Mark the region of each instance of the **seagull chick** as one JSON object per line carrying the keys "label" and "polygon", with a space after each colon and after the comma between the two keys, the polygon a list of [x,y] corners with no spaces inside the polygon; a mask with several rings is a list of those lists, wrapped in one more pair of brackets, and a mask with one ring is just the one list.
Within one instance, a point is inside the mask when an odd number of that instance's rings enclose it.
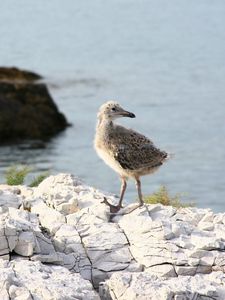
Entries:
{"label": "seagull chick", "polygon": [[153,143],[152,141],[143,135],[131,129],[128,129],[114,123],[114,120],[121,117],[135,118],[134,114],[125,110],[115,101],[110,101],[103,104],[100,108],[98,114],[98,122],[96,128],[96,133],[94,143],[95,148],[97,153],[105,162],[108,165],[118,173],[122,181],[119,202],[117,206],[108,203],[105,198],[103,202],[110,206],[110,212],[117,212],[122,207],[122,203],[127,184],[126,182],[128,178],[132,178],[135,180],[138,193],[139,205],[142,206],[144,202],[142,197],[140,177],[155,172],[168,158],[168,154],[164,151],[159,150]]}

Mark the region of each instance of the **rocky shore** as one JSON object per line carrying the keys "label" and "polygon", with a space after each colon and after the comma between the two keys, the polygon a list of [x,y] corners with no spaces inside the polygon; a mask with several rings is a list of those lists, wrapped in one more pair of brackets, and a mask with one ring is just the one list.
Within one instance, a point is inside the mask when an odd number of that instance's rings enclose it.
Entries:
{"label": "rocky shore", "polygon": [[150,205],[135,209],[133,203],[127,206],[115,215],[110,214],[109,207],[101,203],[105,197],[114,204],[118,201],[116,197],[86,185],[79,179],[68,174],[47,177],[37,188],[22,186],[15,187],[4,185],[0,186],[0,300],[13,299],[20,300],[59,299],[115,299],[120,300],[140,299],[166,300],[201,299],[225,299],[225,213],[214,214],[210,209],[164,207],[160,204]]}

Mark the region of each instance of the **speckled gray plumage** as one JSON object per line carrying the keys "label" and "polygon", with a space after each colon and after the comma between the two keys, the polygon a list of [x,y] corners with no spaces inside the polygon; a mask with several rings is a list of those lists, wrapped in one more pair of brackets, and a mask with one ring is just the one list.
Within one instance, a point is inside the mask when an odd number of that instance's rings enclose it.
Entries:
{"label": "speckled gray plumage", "polygon": [[108,137],[109,139],[107,143],[106,150],[111,151],[115,160],[117,160],[123,169],[128,170],[139,173],[144,173],[153,168],[160,166],[167,156],[166,152],[162,151],[155,147],[152,141],[147,138],[143,135],[133,130],[125,128],[121,126],[116,125],[112,125],[110,133]]}

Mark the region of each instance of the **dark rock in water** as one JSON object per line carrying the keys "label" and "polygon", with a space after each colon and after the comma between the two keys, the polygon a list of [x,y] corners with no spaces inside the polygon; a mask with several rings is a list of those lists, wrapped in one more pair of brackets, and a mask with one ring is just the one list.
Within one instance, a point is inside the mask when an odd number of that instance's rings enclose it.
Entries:
{"label": "dark rock in water", "polygon": [[39,75],[28,71],[24,71],[14,68],[0,68],[0,142],[15,141],[26,139],[32,139],[45,140],[53,136],[67,127],[68,123],[66,119],[62,113],[61,114],[49,93],[46,84],[36,81],[42,77]]}
{"label": "dark rock in water", "polygon": [[42,78],[41,76],[33,72],[25,70],[21,70],[17,68],[13,67],[10,68],[6,67],[0,67],[0,81],[34,81]]}

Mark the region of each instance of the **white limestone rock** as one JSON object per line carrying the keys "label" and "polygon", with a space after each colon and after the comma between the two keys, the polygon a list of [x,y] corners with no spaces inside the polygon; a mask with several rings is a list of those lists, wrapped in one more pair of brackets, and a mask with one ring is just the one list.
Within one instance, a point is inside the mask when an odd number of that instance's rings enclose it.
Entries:
{"label": "white limestone rock", "polygon": [[[164,243],[166,242],[159,241],[155,238],[149,238],[144,241],[143,239],[143,245],[140,243],[135,244],[130,246],[130,250],[136,261],[148,268],[155,265],[167,264],[171,264],[173,262],[171,253],[172,254],[173,253],[172,246],[175,251],[175,246],[168,244]],[[179,251],[177,247],[176,252]]]}
{"label": "white limestone rock", "polygon": [[[80,209],[81,209],[94,206],[97,204],[98,205],[102,203],[105,197],[111,203],[115,205],[117,204],[118,200],[115,196],[109,193],[105,192],[104,193],[92,187],[85,185],[81,185],[77,187],[76,188],[76,192],[78,196],[78,204]],[[102,204],[101,206],[103,207],[106,205]],[[109,207],[107,207],[107,208],[109,212]]]}
{"label": "white limestone rock", "polygon": [[106,281],[106,283],[100,286],[100,291],[101,299],[105,300],[109,297],[114,300],[123,300],[130,299],[145,300],[149,299],[154,300],[167,300],[174,299],[178,300],[189,299],[206,299],[210,300],[217,299],[225,299],[225,287],[224,274],[217,272],[208,275],[198,274],[194,276],[178,276],[178,278],[171,278],[167,279],[162,277],[161,278],[146,272],[138,273],[126,273],[116,273],[112,275],[110,279]]}
{"label": "white limestone rock", "polygon": [[[119,219],[119,225],[124,231],[129,241],[130,245],[130,249],[131,253],[137,262],[143,265],[148,269],[153,266],[157,265],[166,264],[172,264],[172,258],[171,253],[179,251],[179,249],[176,245],[166,242],[175,236],[172,232],[172,229],[168,221],[161,221],[157,220],[153,221],[149,214],[149,209],[151,212],[151,206],[147,206],[136,210],[129,215],[125,215]],[[161,205],[156,205],[158,206],[154,206],[152,211],[155,213],[159,213],[162,209]]]}
{"label": "white limestone rock", "polygon": [[99,282],[109,277],[111,273],[117,271],[124,270],[129,267],[133,264],[133,270],[138,271],[140,267],[134,260],[131,254],[128,246],[128,242],[126,237],[117,224],[109,223],[103,223],[101,224],[93,225],[85,231],[79,232],[81,236],[82,242],[86,250],[92,265],[92,277],[94,286],[98,286]]}
{"label": "white limestone rock", "polygon": [[142,270],[141,266],[135,262],[129,250],[127,238],[126,237],[117,224],[108,223],[110,218],[109,207],[103,204],[99,203],[83,209],[76,213],[67,216],[67,222],[75,227],[80,236],[85,249],[92,266],[92,278],[96,288],[99,282],[109,277],[112,273],[116,271],[128,269],[131,271],[137,271]]}
{"label": "white limestone rock", "polygon": [[176,220],[187,222],[195,226],[199,225],[198,224],[203,218],[207,214],[211,213],[211,210],[209,209],[201,209],[194,207],[188,207],[186,208],[179,208],[173,218]]}
{"label": "white limestone rock", "polygon": [[74,187],[81,185],[81,181],[73,176],[68,174],[60,174],[56,176],[50,176],[41,182],[34,192],[33,197],[39,198],[43,199],[48,206],[53,208],[65,215],[75,212],[79,209],[78,207],[77,194],[74,190]]}
{"label": "white limestone rock", "polygon": [[89,207],[84,208],[76,213],[70,214],[66,216],[67,223],[76,227],[76,228],[80,233],[84,232],[90,228],[91,226],[99,224],[108,223],[110,218],[109,211],[109,207],[103,204],[96,204]]}
{"label": "white limestone rock", "polygon": [[31,256],[31,260],[44,262],[45,263],[50,263],[63,266],[74,272],[79,273],[86,279],[91,280],[91,264],[86,254],[86,252],[81,242],[80,236],[74,227],[66,224],[61,224],[61,227],[54,233],[52,235],[51,239],[41,234],[36,235],[39,245],[40,249],[39,254]]}
{"label": "white limestone rock", "polygon": [[44,233],[39,232],[35,232],[35,235],[38,243],[39,249],[38,253],[39,252],[44,255],[46,255],[51,254],[55,252],[55,248],[54,247],[51,239],[43,234]]}
{"label": "white limestone rock", "polygon": [[19,210],[13,207],[9,207],[7,212],[0,215],[0,256],[4,254],[6,259],[10,252],[14,251],[19,254],[23,256],[29,256],[34,253],[39,251],[39,245],[35,235],[35,232],[41,233],[40,232],[39,224],[37,216],[26,211]]}
{"label": "white limestone rock", "polygon": [[[137,262],[143,265],[146,271],[152,270],[153,274],[170,277],[177,275],[192,275],[198,273],[209,273],[212,268],[215,264],[215,258],[224,248],[224,242],[222,238],[223,223],[217,224],[214,226],[220,226],[221,229],[219,237],[213,230],[215,228],[208,225],[204,227],[204,230],[199,228],[200,223],[204,224],[214,217],[211,211],[201,209],[198,216],[198,209],[194,208],[174,210],[169,210],[167,215],[164,211],[168,208],[162,208],[161,205],[155,205],[152,207],[148,205],[144,213],[144,208],[134,211],[128,215],[120,216],[115,219],[124,231],[129,241],[131,253]],[[206,250],[202,256],[192,257],[190,253],[196,253],[197,249]],[[219,250],[212,255],[213,250]]]}
{"label": "white limestone rock", "polygon": [[33,255],[31,258],[32,261],[39,261],[45,263],[63,266],[64,267],[73,272],[78,273],[85,279],[91,280],[92,272],[90,263],[88,260],[84,260],[80,261],[80,257],[79,254],[73,253],[66,254],[59,252],[54,252],[47,255],[37,254],[39,255]]}
{"label": "white limestone rock", "polygon": [[22,197],[18,194],[15,192],[15,188],[13,189],[11,188],[10,190],[9,186],[5,186],[4,189],[0,184],[0,214],[6,212],[7,212],[9,207],[19,208],[21,206],[22,202]]}
{"label": "white limestone rock", "polygon": [[191,241],[191,240],[190,236],[187,236],[183,234],[181,234],[176,238],[174,238],[171,242],[173,243],[180,248],[187,249],[192,249],[194,246]]}
{"label": "white limestone rock", "polygon": [[81,180],[74,176],[69,174],[63,174],[63,173],[55,176],[51,176],[47,178],[42,182],[39,185],[33,192],[33,198],[41,198],[49,207],[53,208],[61,213],[65,216],[76,212],[83,208],[98,204],[106,197],[112,202],[115,202],[115,198],[111,195],[103,193],[93,188],[83,184]]}
{"label": "white limestone rock", "polygon": [[34,214],[24,210],[20,210],[13,208],[10,207],[8,213],[6,220],[7,229],[10,230],[10,228],[14,226],[15,227],[17,231],[27,231],[31,230],[36,231],[40,231],[38,217]]}
{"label": "white limestone rock", "polygon": [[217,213],[219,214],[215,214],[213,219],[213,223],[216,224],[225,224],[225,213]]}
{"label": "white limestone rock", "polygon": [[85,232],[82,231],[81,236],[84,244],[87,249],[107,250],[115,249],[123,247],[124,245],[128,245],[128,241],[126,237],[121,230],[117,225],[118,224],[108,223],[104,223],[99,225],[94,225],[92,226]]}
{"label": "white limestone rock", "polygon": [[17,243],[14,249],[15,253],[16,253],[23,256],[29,256],[33,255],[35,247],[36,247],[37,243],[36,237],[35,236],[33,232],[21,232],[19,235]]}
{"label": "white limestone rock", "polygon": [[[110,214],[108,206],[101,203],[105,197],[112,203],[117,203],[118,199],[112,195],[107,194],[86,185],[71,175],[67,174],[61,174],[47,178],[38,188],[14,187],[4,186],[0,191],[0,258],[7,260],[11,259],[12,265],[15,260],[12,251],[25,258],[29,257],[31,264],[39,264],[44,263],[64,267],[74,274],[78,273],[84,278],[89,280],[97,289],[99,282],[109,279],[114,274],[140,272],[144,277],[146,273],[158,275],[156,280],[159,284],[159,290],[167,296],[177,300],[186,297],[186,290],[180,290],[174,294],[175,288],[174,281],[171,281],[171,289],[166,279],[171,280],[176,277],[177,282],[188,282],[189,290],[202,280],[203,276],[208,273],[213,274],[212,270],[225,272],[225,218],[223,213],[215,214],[210,209],[186,208],[176,209],[172,207],[165,207],[159,204],[153,205],[145,205],[139,208],[134,204],[130,204],[116,214]],[[15,284],[10,275],[10,289],[2,286],[0,297],[11,295],[16,299],[30,299],[33,295],[31,289],[24,285]],[[223,277],[216,278],[211,277],[212,286],[223,285]],[[130,290],[129,299],[136,298],[134,291]],[[153,296],[158,293],[153,286]],[[142,293],[140,297],[146,297]]]}
{"label": "white limestone rock", "polygon": [[211,231],[214,229],[214,224],[211,222],[206,222],[201,220],[198,225],[198,227],[200,230]]}
{"label": "white limestone rock", "polygon": [[151,274],[153,274],[162,277],[177,277],[177,274],[175,270],[173,265],[171,264],[165,264],[167,263],[159,265],[154,265],[147,268],[145,270]]}
{"label": "white limestone rock", "polygon": [[[183,221],[179,220],[179,217],[178,220],[176,215],[174,215],[171,219],[172,226],[172,230],[174,233],[175,237],[184,236],[188,237],[189,236],[191,235],[192,231],[196,228],[194,224],[190,222],[186,221]],[[180,212],[178,215],[180,216]]]}
{"label": "white limestone rock", "polygon": [[177,209],[171,206],[164,206],[160,204],[154,204],[150,206],[148,206],[148,211],[151,218],[154,221],[158,219],[164,220],[168,220],[173,216],[174,216],[177,210]]}
{"label": "white limestone rock", "polygon": [[118,221],[119,226],[123,229],[126,234],[131,241],[139,239],[143,234],[147,234],[151,236],[151,237],[155,237],[161,239],[163,239],[164,235],[162,222],[158,220],[157,221],[153,221],[149,214],[147,205],[142,207],[138,208],[129,214],[126,214],[120,217]]}
{"label": "white limestone rock", "polygon": [[32,300],[32,297],[29,291],[30,290],[28,290],[24,287],[19,287],[15,285],[11,285],[9,288],[9,291],[8,291],[10,299],[21,300]]}
{"label": "white limestone rock", "polygon": [[211,210],[207,210],[205,214],[201,220],[200,222],[207,222],[212,223],[214,219],[214,214]]}
{"label": "white limestone rock", "polygon": [[220,265],[225,266],[225,252],[222,252],[217,255],[215,261],[216,259],[216,264]]}
{"label": "white limestone rock", "polygon": [[225,240],[225,225],[223,224],[216,224],[214,225],[216,238],[223,240]]}
{"label": "white limestone rock", "polygon": [[14,260],[12,262],[1,264],[0,271],[0,299],[5,300],[5,299],[26,300],[36,299],[55,300],[72,300],[77,299],[98,300],[100,299],[98,295],[94,290],[90,282],[82,278],[79,274],[71,272],[65,268],[58,266],[46,266],[39,262],[34,262],[22,260]]}
{"label": "white limestone rock", "polygon": [[193,231],[191,235],[191,241],[193,245],[194,245],[196,249],[211,250],[216,249],[221,250],[219,249],[224,250],[225,247],[225,243],[221,238],[217,238],[215,232],[211,232],[198,230],[197,229]]}
{"label": "white limestone rock", "polygon": [[66,221],[65,216],[58,211],[53,209],[49,207],[40,199],[38,201],[34,202],[32,207],[31,208],[31,212],[37,214],[40,222],[41,226],[46,229],[52,234],[54,234]]}
{"label": "white limestone rock", "polygon": [[63,265],[67,265],[66,261],[68,257],[71,257],[73,261],[71,266],[69,267],[70,271],[72,269],[76,272],[80,273],[85,279],[91,280],[91,264],[89,258],[87,257],[86,250],[83,245],[79,234],[75,227],[70,225],[65,224],[61,226],[59,230],[56,233],[53,238],[53,243],[55,247],[56,251],[63,253],[64,253],[63,258]]}
{"label": "white limestone rock", "polygon": [[193,259],[190,259],[187,255],[186,251],[184,249],[180,248],[178,251],[174,252],[172,250],[171,254],[172,262],[173,266],[181,266],[188,265],[188,264],[192,266],[193,264]]}
{"label": "white limestone rock", "polygon": [[53,240],[53,242],[57,251],[67,253],[65,254],[76,252],[78,252],[82,254],[86,252],[85,251],[81,243],[81,240],[79,235],[75,227],[67,224],[63,224],[55,234]]}
{"label": "white limestone rock", "polygon": [[194,276],[196,274],[197,270],[197,266],[175,266],[175,270],[177,275],[188,276],[186,275],[190,276]]}
{"label": "white limestone rock", "polygon": [[0,191],[6,191],[18,196],[24,198],[30,197],[32,195],[35,188],[23,185],[14,185],[0,184]]}

